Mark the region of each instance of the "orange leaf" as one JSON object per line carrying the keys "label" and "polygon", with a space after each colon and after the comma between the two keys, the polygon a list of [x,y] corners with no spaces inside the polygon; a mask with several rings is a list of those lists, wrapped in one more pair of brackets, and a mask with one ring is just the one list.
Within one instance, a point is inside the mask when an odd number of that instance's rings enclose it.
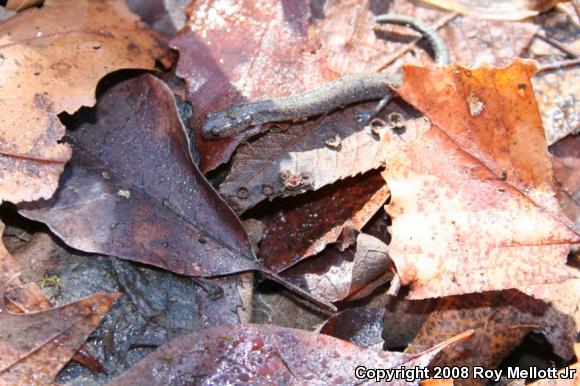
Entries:
{"label": "orange leaf", "polygon": [[401,276],[401,283],[411,285],[410,298],[422,298],[512,288],[526,289],[530,285],[560,282],[570,277],[564,268],[570,243],[580,239],[569,221],[561,214],[552,185],[553,177],[540,117],[530,81],[536,67],[532,61],[517,60],[505,69],[484,67],[472,70],[453,65],[444,68],[409,66],[404,67],[405,84],[398,90],[402,97],[426,115],[432,122],[428,129],[408,127],[405,135],[387,135],[383,136],[386,167],[383,175],[392,190],[392,201],[387,210],[393,218],[391,254]]}

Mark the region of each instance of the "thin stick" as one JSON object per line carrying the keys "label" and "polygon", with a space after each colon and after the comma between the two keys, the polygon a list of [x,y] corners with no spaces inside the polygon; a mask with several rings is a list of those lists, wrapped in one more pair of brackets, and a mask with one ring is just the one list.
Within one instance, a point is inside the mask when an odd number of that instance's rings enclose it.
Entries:
{"label": "thin stick", "polygon": [[[391,55],[381,64],[377,68],[372,71],[374,72],[378,72],[384,69],[415,47],[415,46],[423,37],[421,36],[416,38],[407,44],[396,51]],[[439,30],[459,15],[458,13],[452,13],[448,14],[439,20],[433,27],[435,30]]]}
{"label": "thin stick", "polygon": [[539,66],[537,73],[545,72],[546,71],[550,71],[567,68],[572,67],[576,67],[574,66],[580,65],[580,59],[570,59],[572,60],[567,60],[550,63]]}
{"label": "thin stick", "polygon": [[572,49],[566,46],[560,42],[549,37],[542,31],[538,31],[536,34],[537,37],[543,40],[549,44],[557,48],[561,51],[572,57],[574,59],[578,58],[579,54]]}

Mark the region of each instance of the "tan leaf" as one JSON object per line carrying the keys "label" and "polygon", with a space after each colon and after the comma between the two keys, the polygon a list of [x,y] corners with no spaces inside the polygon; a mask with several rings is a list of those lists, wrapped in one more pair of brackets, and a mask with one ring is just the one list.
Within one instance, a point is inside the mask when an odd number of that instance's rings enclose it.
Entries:
{"label": "tan leaf", "polygon": [[26,10],[0,25],[0,132],[0,164],[3,171],[0,183],[0,199],[15,202],[28,201],[50,197],[56,188],[59,176],[71,155],[70,146],[58,142],[64,134],[64,127],[56,116],[63,111],[72,113],[82,106],[92,106],[95,101],[95,88],[99,80],[106,74],[122,68],[153,68],[155,59],[163,52],[159,38],[130,13],[123,1],[115,0],[100,2],[69,0],[60,1],[46,0],[43,7]]}
{"label": "tan leaf", "polygon": [[442,8],[468,15],[481,18],[500,20],[520,20],[534,16],[555,6],[561,0],[468,0],[424,0],[427,2]]}

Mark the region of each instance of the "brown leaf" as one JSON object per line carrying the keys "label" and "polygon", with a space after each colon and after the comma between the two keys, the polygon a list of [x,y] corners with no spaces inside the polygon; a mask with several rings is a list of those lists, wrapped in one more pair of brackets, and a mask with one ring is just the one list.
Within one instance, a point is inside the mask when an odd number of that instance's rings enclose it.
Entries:
{"label": "brown leaf", "polygon": [[315,86],[331,78],[323,75],[321,68],[325,66],[314,53],[316,45],[310,42],[308,31],[309,7],[307,0],[283,1],[268,0],[258,3],[248,0],[226,5],[218,2],[206,0],[196,2],[188,23],[188,28],[171,40],[170,45],[181,52],[176,73],[188,82],[188,99],[195,108],[191,123],[196,133],[196,147],[201,154],[200,168],[204,173],[227,161],[239,143],[231,138],[215,141],[205,141],[199,132],[207,112],[223,108],[237,102],[268,96],[280,96],[292,94]]}
{"label": "brown leaf", "polygon": [[[418,355],[385,352],[363,348],[325,335],[298,330],[262,325],[239,325],[205,330],[176,339],[151,354],[132,368],[112,381],[109,385],[161,385],[171,381],[178,381],[214,384],[247,384],[260,385],[283,384],[351,384],[360,381],[355,378],[355,367],[362,366],[369,368],[394,369],[403,366],[407,368],[415,366],[425,367],[438,352],[445,347],[468,338],[470,332],[463,333]],[[409,384],[403,380],[395,380],[389,384],[397,385]]]}
{"label": "brown leaf", "polygon": [[[25,287],[16,276],[20,270],[19,265],[0,241],[0,384],[52,384],[57,373],[73,356],[81,360],[86,359],[92,364],[94,360],[84,352],[76,353],[89,335],[98,325],[119,295],[115,293],[108,294],[100,293],[54,309],[37,286],[29,282]],[[29,312],[24,314],[14,313],[8,309],[10,304],[21,312]],[[4,304],[5,299],[11,303]],[[2,224],[0,232],[4,229]]]}
{"label": "brown leaf", "polygon": [[[291,125],[284,129],[276,129],[247,144],[241,146],[233,157],[232,168],[219,189],[220,193],[237,212],[243,212],[263,200],[296,195],[308,190],[316,190],[340,180],[376,169],[383,165],[383,160],[380,150],[379,138],[370,127],[365,127],[354,119],[358,112],[369,112],[375,107],[376,101],[351,108],[336,111],[321,119],[298,125]],[[418,114],[407,105],[392,102],[377,118],[387,122],[393,117],[410,122]],[[285,173],[296,175],[306,174],[311,176],[307,184],[300,183],[296,186],[290,185]]]}
{"label": "brown leaf", "polygon": [[[17,260],[9,253],[2,242],[0,242],[0,283],[5,283],[11,281],[6,285],[5,292],[5,297],[1,302],[6,302],[5,306],[8,311],[15,313],[29,313],[47,310],[53,307],[40,288],[34,282],[23,283],[18,276],[21,272],[21,267]],[[73,355],[72,359],[95,371],[104,372],[105,370],[102,364],[91,356],[83,346]],[[0,221],[0,236],[4,231],[4,224]]]}
{"label": "brown leaf", "polygon": [[83,105],[90,106],[95,103],[94,92],[97,83],[106,73],[123,68],[153,68],[155,58],[163,52],[159,38],[138,21],[120,0],[103,2],[46,0],[42,8],[29,9],[0,25],[0,36],[4,36],[0,48],[0,71],[3,75],[0,79],[0,161],[4,170],[0,187],[0,201],[7,200],[14,202],[28,201],[51,197],[57,186],[58,178],[71,154],[70,146],[58,142],[64,134],[64,127],[56,116],[63,111],[72,113]]}
{"label": "brown leaf", "polygon": [[117,84],[99,100],[96,109],[97,123],[83,126],[70,135],[76,149],[63,177],[63,183],[53,199],[20,205],[21,213],[27,217],[48,224],[52,231],[69,245],[83,251],[106,254],[163,268],[179,274],[193,276],[214,276],[256,270],[270,274],[256,260],[246,235],[238,219],[206,181],[191,160],[188,140],[176,109],[172,93],[164,83],[151,75],[145,75]]}
{"label": "brown leaf", "polygon": [[540,118],[529,79],[535,68],[530,62],[518,60],[508,67],[497,69],[486,67],[470,70],[455,65],[445,68],[405,67],[405,84],[398,90],[401,96],[425,114],[433,122],[429,130],[408,130],[403,137],[385,135],[386,178],[393,194],[388,211],[393,218],[392,239],[389,252],[397,267],[402,283],[410,285],[410,298],[420,298],[512,288],[524,288],[529,285],[561,282],[569,277],[564,266],[570,243],[580,240],[569,221],[562,215],[554,195],[551,170]]}
{"label": "brown leaf", "polygon": [[480,18],[516,21],[532,17],[555,6],[561,0],[488,0],[484,1],[478,0],[424,0],[427,2],[442,8],[468,15]]}
{"label": "brown leaf", "polygon": [[342,232],[361,229],[384,203],[389,196],[389,191],[378,172],[370,172],[362,176],[351,178],[336,184],[302,196],[285,200],[281,205],[275,203],[278,210],[272,215],[267,215],[260,219],[266,224],[258,256],[264,265],[277,272],[283,271],[306,257],[312,256],[320,252],[329,244],[337,241]]}
{"label": "brown leaf", "polygon": [[366,296],[381,285],[391,280],[393,275],[392,264],[387,252],[388,248],[383,242],[369,235],[360,232],[357,238],[356,247],[350,247],[342,252],[335,248],[327,248],[319,254],[284,271],[281,275],[290,282],[306,290],[311,293],[334,302],[347,298],[351,300]]}
{"label": "brown leaf", "polygon": [[107,254],[160,267],[184,275],[202,276],[219,275],[256,269],[257,265],[244,232],[239,221],[200,174],[190,158],[188,141],[176,109],[172,93],[164,83],[151,75],[144,75],[116,85],[100,99],[96,108],[97,123],[84,125],[70,135],[76,149],[63,177],[63,185],[52,200],[23,205],[21,213],[30,218],[47,223],[53,231],[70,246],[83,251]]}
{"label": "brown leaf", "polygon": [[[419,353],[424,348],[466,329],[473,329],[474,333],[471,339],[441,353],[433,363],[442,366],[482,366],[488,368],[496,368],[511,351],[520,344],[524,337],[531,331],[542,333],[551,344],[556,354],[568,361],[574,356],[573,347],[576,333],[573,319],[557,310],[544,301],[534,299],[515,290],[448,297],[439,299],[423,326],[406,352],[411,353]],[[470,384],[483,384],[486,382],[471,380]]]}
{"label": "brown leaf", "polygon": [[2,359],[0,363],[0,384],[52,384],[57,373],[65,365],[84,342],[89,335],[100,323],[103,317],[118,297],[116,293],[109,294],[99,293],[60,307],[34,313],[20,314],[11,314],[2,306],[3,313],[0,319],[0,351]]}
{"label": "brown leaf", "polygon": [[558,200],[566,216],[575,223],[577,229],[580,229],[580,136],[570,136],[559,141],[550,147],[551,158],[557,190],[556,191]]}

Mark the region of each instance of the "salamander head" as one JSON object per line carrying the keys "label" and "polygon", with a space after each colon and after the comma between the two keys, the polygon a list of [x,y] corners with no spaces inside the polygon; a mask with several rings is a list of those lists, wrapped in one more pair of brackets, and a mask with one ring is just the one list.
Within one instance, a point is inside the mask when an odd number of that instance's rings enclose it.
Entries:
{"label": "salamander head", "polygon": [[211,112],[207,113],[206,120],[203,125],[202,130],[203,136],[208,139],[217,138],[224,138],[228,136],[242,132],[246,130],[253,125],[253,117],[249,112],[237,111],[236,106],[215,112]]}

